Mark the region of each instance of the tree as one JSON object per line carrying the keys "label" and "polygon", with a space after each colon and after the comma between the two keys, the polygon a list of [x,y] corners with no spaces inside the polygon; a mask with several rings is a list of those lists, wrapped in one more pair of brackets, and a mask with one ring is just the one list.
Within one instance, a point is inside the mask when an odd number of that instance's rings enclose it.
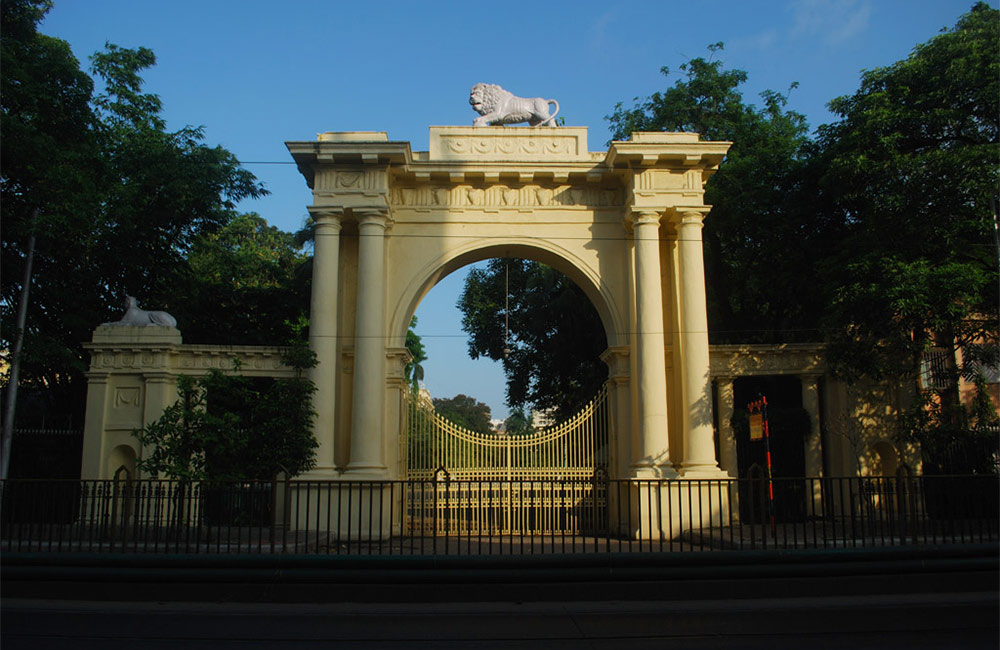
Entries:
{"label": "tree", "polygon": [[569,416],[594,396],[606,380],[608,370],[599,357],[608,348],[602,321],[589,299],[577,285],[555,269],[531,260],[497,258],[489,261],[485,269],[473,268],[467,277],[458,305],[463,315],[462,327],[469,335],[469,354],[474,359],[483,356],[502,362],[507,379],[506,392],[508,405],[519,408],[531,403],[538,409],[555,409],[557,417]]}
{"label": "tree", "polygon": [[[3,163],[0,167],[0,200],[3,206],[3,227],[0,231],[0,349],[9,368],[13,361],[9,356],[19,333],[14,312],[22,287],[29,242],[35,234],[34,277],[24,349],[20,366],[21,384],[44,383],[58,394],[53,402],[82,410],[84,399],[62,392],[64,371],[39,371],[49,360],[63,369],[74,362],[50,338],[37,336],[38,305],[45,302],[50,289],[42,278],[52,278],[51,283],[73,282],[58,265],[61,255],[79,255],[88,228],[78,222],[78,215],[94,208],[89,189],[99,181],[93,163],[98,157],[96,120],[89,103],[93,89],[92,79],[82,72],[67,43],[37,33],[37,24],[51,7],[51,3],[13,0],[0,4],[0,58],[3,62],[3,73],[0,77],[0,139],[3,143]],[[72,327],[74,315],[70,312],[63,321],[52,324],[56,329]],[[50,311],[58,311],[60,305],[51,305]],[[64,314],[52,314],[52,321]],[[74,370],[82,371],[81,363]]]}
{"label": "tree", "polygon": [[404,379],[410,386],[412,391],[416,394],[419,390],[419,384],[424,378],[424,370],[422,363],[427,360],[425,349],[420,336],[416,334],[416,328],[418,320],[416,316],[412,316],[406,337],[406,347],[411,357],[410,361],[406,365],[404,369]]}
{"label": "tree", "polygon": [[504,430],[509,435],[522,436],[531,434],[534,429],[532,413],[526,413],[523,408],[516,408],[511,410],[510,414],[504,423]]}
{"label": "tree", "polygon": [[126,294],[138,295],[148,305],[174,311],[186,297],[176,292],[190,246],[202,234],[219,230],[234,217],[235,202],[266,193],[259,183],[225,149],[203,145],[203,130],[188,127],[172,133],[165,130],[158,96],[143,92],[140,72],[156,62],[151,50],[127,50],[110,45],[92,59],[94,74],[102,80],[105,92],[95,96],[93,81],[81,71],[66,42],[39,34],[36,27],[52,3],[28,0],[10,0],[1,7],[3,72],[0,102],[4,162],[0,176],[4,214],[0,282],[0,349],[9,350],[15,333],[12,310],[20,293],[28,239],[34,234],[37,240],[21,373],[21,385],[43,387],[54,409],[74,413],[77,424],[83,420],[86,356],[80,343],[89,339],[95,326],[110,318]]}
{"label": "tree", "polygon": [[490,421],[491,410],[487,404],[478,401],[474,398],[463,394],[459,394],[452,398],[433,398],[434,407],[438,414],[456,424],[472,431],[480,433],[489,433],[493,430]]}
{"label": "tree", "polygon": [[138,464],[141,469],[153,476],[184,480],[272,480],[280,471],[294,476],[315,466],[315,449],[319,446],[312,434],[313,412],[311,400],[316,387],[304,375],[305,370],[315,365],[315,356],[303,342],[296,342],[284,353],[284,361],[296,370],[295,377],[262,382],[240,375],[239,371],[229,374],[213,369],[206,376],[196,379],[184,375],[178,379],[179,400],[166,409],[160,418],[133,433],[145,450]]}
{"label": "tree", "polygon": [[188,343],[268,344],[289,339],[292,334],[292,327],[299,319],[308,318],[310,289],[306,266],[307,257],[296,242],[293,235],[271,226],[255,212],[237,216],[218,231],[202,233],[194,239],[175,289],[167,302],[178,305],[173,312]]}
{"label": "tree", "polygon": [[[769,343],[816,340],[824,299],[823,286],[816,283],[816,260],[823,259],[830,242],[836,241],[836,222],[825,221],[816,206],[815,180],[807,122],[801,114],[786,109],[787,96],[771,90],[763,92],[761,109],[745,102],[739,88],[748,79],[745,70],[725,70],[722,61],[696,57],[680,66],[681,77],[669,88],[625,109],[620,102],[608,118],[616,139],[627,139],[633,131],[686,131],[699,133],[704,140],[733,142],[720,170],[707,181],[705,200],[712,208],[703,230],[710,339],[714,343],[752,342]],[[713,56],[723,51],[722,42],[708,46]],[[669,78],[672,71],[664,66],[662,73]]]}
{"label": "tree", "polygon": [[[835,99],[829,105],[840,121],[820,128],[819,140],[824,158],[823,188],[834,214],[846,224],[843,244],[826,268],[830,284],[837,287],[826,321],[830,358],[837,372],[846,379],[908,377],[917,397],[907,428],[928,450],[983,429],[979,422],[996,418],[987,412],[970,413],[960,400],[958,380],[963,375],[974,381],[978,364],[997,362],[997,271],[989,206],[1000,180],[996,163],[1000,106],[1000,41],[995,37],[1000,13],[980,2],[952,28],[914,49],[908,59],[864,73],[857,93]],[[919,382],[921,360],[932,347],[945,361],[930,386]],[[959,365],[955,353],[961,349],[967,362]]]}

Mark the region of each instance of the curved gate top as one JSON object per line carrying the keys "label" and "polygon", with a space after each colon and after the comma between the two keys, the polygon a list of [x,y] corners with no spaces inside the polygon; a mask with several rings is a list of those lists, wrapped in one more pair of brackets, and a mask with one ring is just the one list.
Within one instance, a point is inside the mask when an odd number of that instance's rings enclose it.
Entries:
{"label": "curved gate top", "polygon": [[523,435],[475,432],[455,424],[436,412],[433,406],[412,393],[407,394],[405,427],[406,479],[429,480],[438,478],[443,474],[452,480],[486,481],[559,480],[592,479],[596,474],[606,472],[609,440],[606,387],[573,416],[564,422]]}
{"label": "curved gate top", "polygon": [[419,302],[442,277],[470,263],[493,257],[522,257],[540,261],[566,274],[584,290],[603,321],[609,346],[604,355],[612,385],[607,395],[614,440],[608,451],[609,476],[625,477],[719,476],[713,440],[701,226],[708,209],[703,200],[703,185],[723,159],[730,143],[702,141],[696,133],[635,133],[628,142],[612,142],[606,151],[589,152],[586,127],[430,127],[429,151],[413,151],[408,142],[393,142],[382,132],[322,133],[315,141],[286,143],[314,195],[309,210],[315,224],[310,343],[320,362],[314,371],[318,465],[308,478],[386,479],[400,476],[403,457],[405,333]]}

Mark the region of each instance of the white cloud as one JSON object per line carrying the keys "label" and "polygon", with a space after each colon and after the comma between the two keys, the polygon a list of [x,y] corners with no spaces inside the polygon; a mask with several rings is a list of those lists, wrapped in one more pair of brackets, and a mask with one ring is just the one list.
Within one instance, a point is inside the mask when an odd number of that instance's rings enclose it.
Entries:
{"label": "white cloud", "polygon": [[867,30],[872,10],[869,0],[794,0],[788,5],[793,14],[793,23],[789,34],[794,38],[820,38],[829,45],[845,42]]}
{"label": "white cloud", "polygon": [[778,38],[778,31],[774,28],[770,28],[758,33],[732,39],[727,44],[727,49],[766,50],[770,49],[776,42]]}
{"label": "white cloud", "polygon": [[603,49],[606,45],[608,26],[617,18],[618,10],[617,6],[613,8],[599,16],[589,28],[589,43],[592,48],[597,49]]}

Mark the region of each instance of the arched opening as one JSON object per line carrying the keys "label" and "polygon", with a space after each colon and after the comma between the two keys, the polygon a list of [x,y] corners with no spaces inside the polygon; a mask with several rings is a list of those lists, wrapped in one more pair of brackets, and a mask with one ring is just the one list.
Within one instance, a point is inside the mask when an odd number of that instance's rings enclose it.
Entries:
{"label": "arched opening", "polygon": [[891,477],[895,476],[899,466],[899,455],[892,443],[885,440],[880,440],[874,444],[873,448],[876,454],[876,461],[875,474],[878,476]]}
{"label": "arched opening", "polygon": [[117,475],[125,480],[136,478],[136,452],[130,445],[118,445],[112,449],[109,455],[106,468],[106,478],[111,479],[115,478],[120,468],[125,467],[125,472]]}
{"label": "arched opening", "polygon": [[[596,271],[570,253],[549,242],[512,240],[503,243],[487,240],[452,249],[428,265],[412,278],[392,314],[390,324],[395,345],[402,347],[413,315],[427,294],[446,277],[466,267],[491,260],[506,260],[516,263],[524,261],[552,271],[552,276],[563,280],[574,291],[558,294],[560,300],[579,301],[582,305],[571,305],[586,323],[561,323],[563,329],[576,328],[570,335],[577,342],[583,334],[591,337],[581,352],[587,359],[577,370],[586,370],[588,390],[573,390],[567,386],[563,392],[574,394],[578,399],[559,399],[559,408],[551,401],[538,404],[537,396],[540,391],[521,386],[527,394],[517,395],[517,387],[508,386],[508,391],[519,402],[531,402],[555,411],[560,418],[565,418],[590,399],[607,377],[607,366],[598,358],[609,347],[622,344],[623,335],[622,315],[610,291]],[[514,367],[519,350],[515,339],[510,359],[504,360],[500,353],[504,347],[505,328],[501,328],[499,318],[514,314],[524,313],[527,308],[515,299],[511,305],[497,305],[497,320],[492,327],[483,327],[482,336],[489,340],[471,341],[476,353],[505,363],[505,369]],[[514,285],[503,289],[519,299],[526,290],[515,275]],[[553,299],[551,306],[558,311],[547,323],[551,324],[564,314],[566,306]],[[538,349],[538,340],[546,334],[534,331],[532,344]],[[552,338],[552,342],[572,345],[565,334],[562,339]],[[537,280],[539,275],[529,275],[528,282]],[[593,309],[585,314],[579,307]],[[559,355],[559,350],[551,350],[553,354]],[[564,347],[562,357],[567,358]],[[536,295],[535,308],[539,307]]]}
{"label": "arched opening", "polygon": [[411,279],[404,293],[404,297],[392,312],[390,324],[397,345],[403,344],[408,326],[420,302],[442,279],[464,267],[493,258],[516,258],[530,260],[544,264],[563,274],[580,288],[595,309],[603,325],[608,347],[624,344],[625,329],[621,310],[611,291],[597,272],[568,252],[550,243],[537,240],[524,240],[512,239],[502,243],[491,242],[487,244],[479,242],[452,249],[430,263]]}
{"label": "arched opening", "polygon": [[[461,285],[451,276],[446,284],[457,307],[449,313],[461,319],[461,343],[454,334],[445,335],[452,360],[468,350],[468,358],[492,359],[504,369],[504,403],[514,408],[514,423],[535,416],[534,431],[570,420],[591,403],[603,388],[608,375],[607,365],[600,358],[608,346],[603,321],[587,293],[568,275],[538,259],[547,257],[532,249],[522,248],[530,257],[489,257],[499,249],[494,245],[455,258],[470,262]],[[434,337],[441,331],[455,332],[459,327],[425,319],[439,314],[416,311],[420,316],[416,333],[430,333],[431,349],[445,347]],[[507,433],[502,423],[495,422],[492,430],[467,425],[468,418],[457,417],[453,422],[483,433]],[[452,399],[450,394],[432,390],[420,398],[426,407],[431,400],[441,405],[442,398]],[[479,395],[465,393],[461,398],[475,406]],[[443,279],[443,273],[430,273],[429,278],[435,285]],[[433,372],[425,377],[429,388],[438,385]],[[430,293],[427,286],[420,290],[421,300]],[[434,297],[439,311],[444,306],[440,298]],[[453,373],[449,373],[447,385],[454,386]],[[426,364],[435,367],[430,353]],[[569,265],[563,260],[559,265],[566,269]]]}
{"label": "arched opening", "polygon": [[[401,430],[400,449],[404,474],[410,481],[422,482],[408,498],[409,520],[414,527],[437,533],[492,533],[501,532],[536,533],[582,529],[581,513],[592,514],[606,506],[605,487],[595,488],[595,476],[606,475],[610,450],[608,400],[603,387],[608,371],[600,356],[608,346],[605,326],[589,296],[572,278],[538,259],[548,257],[524,248],[525,257],[495,258],[496,246],[460,257],[469,264],[479,263],[464,284],[462,305],[470,310],[475,300],[483,318],[494,322],[469,324],[470,346],[479,354],[491,357],[512,368],[528,354],[545,356],[547,341],[527,338],[549,332],[555,338],[580,336],[580,331],[564,331],[574,315],[560,313],[560,304],[590,311],[581,318],[598,331],[599,342],[590,344],[586,354],[601,372],[592,378],[589,396],[560,394],[563,402],[554,423],[514,431],[501,427],[485,432],[463,428],[435,410],[430,393],[405,395],[405,423]],[[519,378],[516,370],[507,382],[507,396],[523,388],[515,397],[532,407],[545,387],[537,387],[537,378]],[[545,313],[538,305],[551,305],[554,311],[544,324],[529,322],[514,311],[533,307],[533,313]],[[512,293],[534,291],[530,300],[496,295],[500,286]],[[521,368],[526,373],[539,372],[539,366],[530,362]],[[434,273],[428,276],[436,285],[446,274]],[[426,297],[431,289],[422,287],[420,298]],[[567,357],[567,349],[552,345]],[[512,284],[510,269],[515,268]]]}

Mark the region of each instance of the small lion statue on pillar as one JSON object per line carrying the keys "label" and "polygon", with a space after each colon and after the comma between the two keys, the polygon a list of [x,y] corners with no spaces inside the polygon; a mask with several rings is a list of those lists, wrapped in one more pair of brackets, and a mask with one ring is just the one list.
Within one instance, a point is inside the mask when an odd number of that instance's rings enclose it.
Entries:
{"label": "small lion statue on pillar", "polygon": [[[525,122],[532,126],[557,126],[554,120],[559,111],[558,101],[551,99],[518,97],[496,84],[477,83],[471,90],[469,102],[473,109],[481,115],[473,121],[473,126],[501,125]],[[555,110],[550,115],[549,104],[554,105]]]}
{"label": "small lion statue on pillar", "polygon": [[104,325],[119,326],[149,326],[176,327],[177,323],[175,317],[164,311],[148,311],[140,308],[137,299],[131,296],[127,296],[125,302],[126,311],[122,318],[118,321],[104,323]]}

